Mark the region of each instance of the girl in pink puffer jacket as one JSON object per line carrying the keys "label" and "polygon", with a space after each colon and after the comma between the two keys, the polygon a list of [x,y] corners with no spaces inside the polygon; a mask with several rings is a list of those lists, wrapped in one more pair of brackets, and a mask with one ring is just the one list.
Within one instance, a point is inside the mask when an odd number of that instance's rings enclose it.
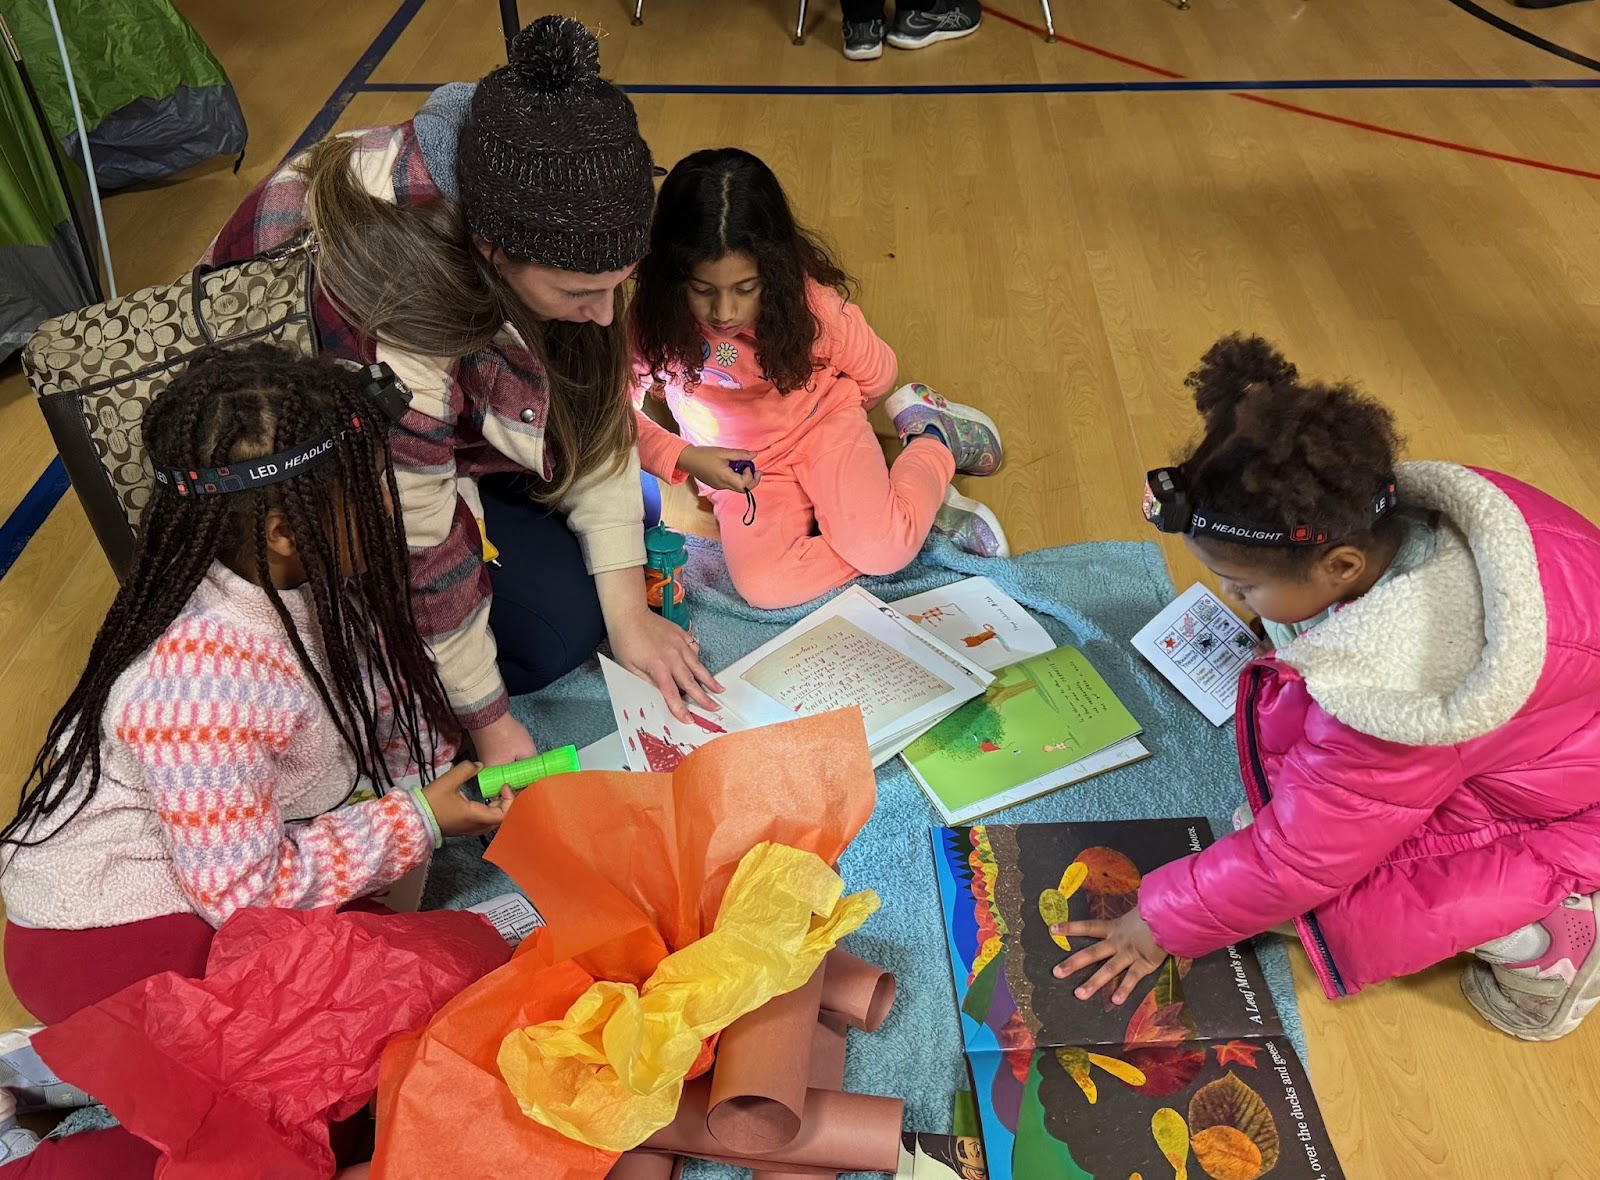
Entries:
{"label": "girl in pink puffer jacket", "polygon": [[1151,473],[1145,513],[1164,531],[1178,533],[1228,592],[1257,614],[1272,650],[1244,670],[1235,721],[1250,822],[1208,849],[1145,876],[1137,909],[1115,922],[1068,922],[1058,932],[1101,939],[1055,969],[1060,978],[1101,963],[1075,994],[1086,999],[1121,975],[1112,997],[1119,1004],[1167,955],[1200,956],[1293,919],[1326,992],[1334,998],[1473,950],[1461,984],[1470,1003],[1498,1029],[1528,1040],[1553,1039],[1573,1030],[1600,998],[1595,908],[1600,868],[1600,531],[1575,511],[1510,477],[1443,462],[1395,464],[1398,443],[1389,411],[1350,388],[1301,381],[1292,365],[1260,338],[1229,337],[1213,347],[1188,381],[1205,424],[1205,437],[1178,467]]}

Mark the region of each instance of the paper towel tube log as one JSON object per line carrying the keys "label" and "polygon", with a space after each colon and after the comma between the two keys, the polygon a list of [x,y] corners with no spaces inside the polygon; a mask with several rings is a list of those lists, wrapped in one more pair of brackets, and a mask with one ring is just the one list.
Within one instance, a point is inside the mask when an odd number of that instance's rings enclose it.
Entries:
{"label": "paper towel tube log", "polygon": [[812,1035],[809,1084],[811,1089],[842,1090],[845,1070],[846,1046],[846,1027],[842,1018],[824,1011],[820,1016]]}
{"label": "paper towel tube log", "polygon": [[841,1015],[853,1026],[870,1033],[876,1031],[892,1007],[896,994],[896,981],[892,973],[836,947],[824,959],[824,980],[821,1006],[823,1010]]}
{"label": "paper towel tube log", "polygon": [[723,1150],[741,1154],[765,1154],[779,1150],[798,1135],[806,1100],[812,1053],[824,984],[824,972],[820,967],[803,987],[777,997],[732,1023],[721,1035],[711,1082],[707,1128]]}
{"label": "paper towel tube log", "polygon": [[730,1151],[706,1129],[706,1115],[710,1092],[710,1079],[702,1078],[687,1084],[674,1122],[651,1137],[644,1146],[651,1150],[671,1152],[746,1167],[819,1173],[860,1171],[893,1173],[898,1166],[903,1103],[897,1099],[817,1089],[808,1091],[799,1134],[779,1151],[756,1156]]}
{"label": "paper towel tube log", "polygon": [[681,1174],[684,1160],[679,1156],[634,1150],[622,1154],[607,1175],[605,1180],[678,1180]]}

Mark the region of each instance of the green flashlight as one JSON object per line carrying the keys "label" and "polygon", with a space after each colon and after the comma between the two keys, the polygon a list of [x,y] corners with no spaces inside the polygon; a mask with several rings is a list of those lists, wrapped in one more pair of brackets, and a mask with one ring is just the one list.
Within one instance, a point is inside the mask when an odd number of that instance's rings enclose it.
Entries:
{"label": "green flashlight", "polygon": [[504,789],[519,790],[545,778],[581,770],[577,748],[572,744],[530,758],[499,766],[484,766],[474,780],[463,788],[468,797],[474,801],[487,802],[498,797]]}

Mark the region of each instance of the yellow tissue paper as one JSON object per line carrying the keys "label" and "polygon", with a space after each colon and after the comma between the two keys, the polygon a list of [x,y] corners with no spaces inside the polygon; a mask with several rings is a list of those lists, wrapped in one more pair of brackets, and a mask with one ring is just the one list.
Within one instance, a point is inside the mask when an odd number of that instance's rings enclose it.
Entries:
{"label": "yellow tissue paper", "polygon": [[501,1043],[497,1062],[506,1084],[526,1115],[576,1141],[608,1151],[630,1151],[674,1119],[686,1074],[695,1063],[704,1040],[773,998],[802,987],[841,938],[859,928],[880,904],[871,890],[843,897],[843,880],[817,855],[774,843],[761,843],[742,858],[727,889],[711,933],[663,959],[641,991],[630,984],[595,982],[560,1019],[513,1031]]}

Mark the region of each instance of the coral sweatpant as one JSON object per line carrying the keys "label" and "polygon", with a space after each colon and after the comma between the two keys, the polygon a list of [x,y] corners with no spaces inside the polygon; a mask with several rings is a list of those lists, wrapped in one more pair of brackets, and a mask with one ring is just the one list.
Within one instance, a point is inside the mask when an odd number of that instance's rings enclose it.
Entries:
{"label": "coral sweatpant", "polygon": [[743,524],[748,505],[744,493],[719,490],[710,493],[734,588],[753,606],[772,610],[805,602],[863,575],[887,575],[905,568],[921,549],[956,471],[952,452],[935,439],[913,440],[889,466],[860,402],[827,411],[770,470],[757,458],[762,480],[754,492],[757,508],[753,524]]}
{"label": "coral sweatpant", "polygon": [[[81,930],[38,929],[5,924],[5,971],[17,999],[43,1024],[56,1024],[140,981],[168,970],[190,978],[203,978],[215,929],[193,913],[171,915],[116,926]],[[0,1168],[0,1180],[146,1180],[154,1176],[160,1153],[148,1143],[120,1127],[45,1141],[33,1154]],[[331,1128],[330,1139],[339,1158],[370,1158],[370,1146],[363,1142],[371,1130],[370,1120],[363,1114]],[[384,906],[360,900],[349,907],[386,912]]]}

